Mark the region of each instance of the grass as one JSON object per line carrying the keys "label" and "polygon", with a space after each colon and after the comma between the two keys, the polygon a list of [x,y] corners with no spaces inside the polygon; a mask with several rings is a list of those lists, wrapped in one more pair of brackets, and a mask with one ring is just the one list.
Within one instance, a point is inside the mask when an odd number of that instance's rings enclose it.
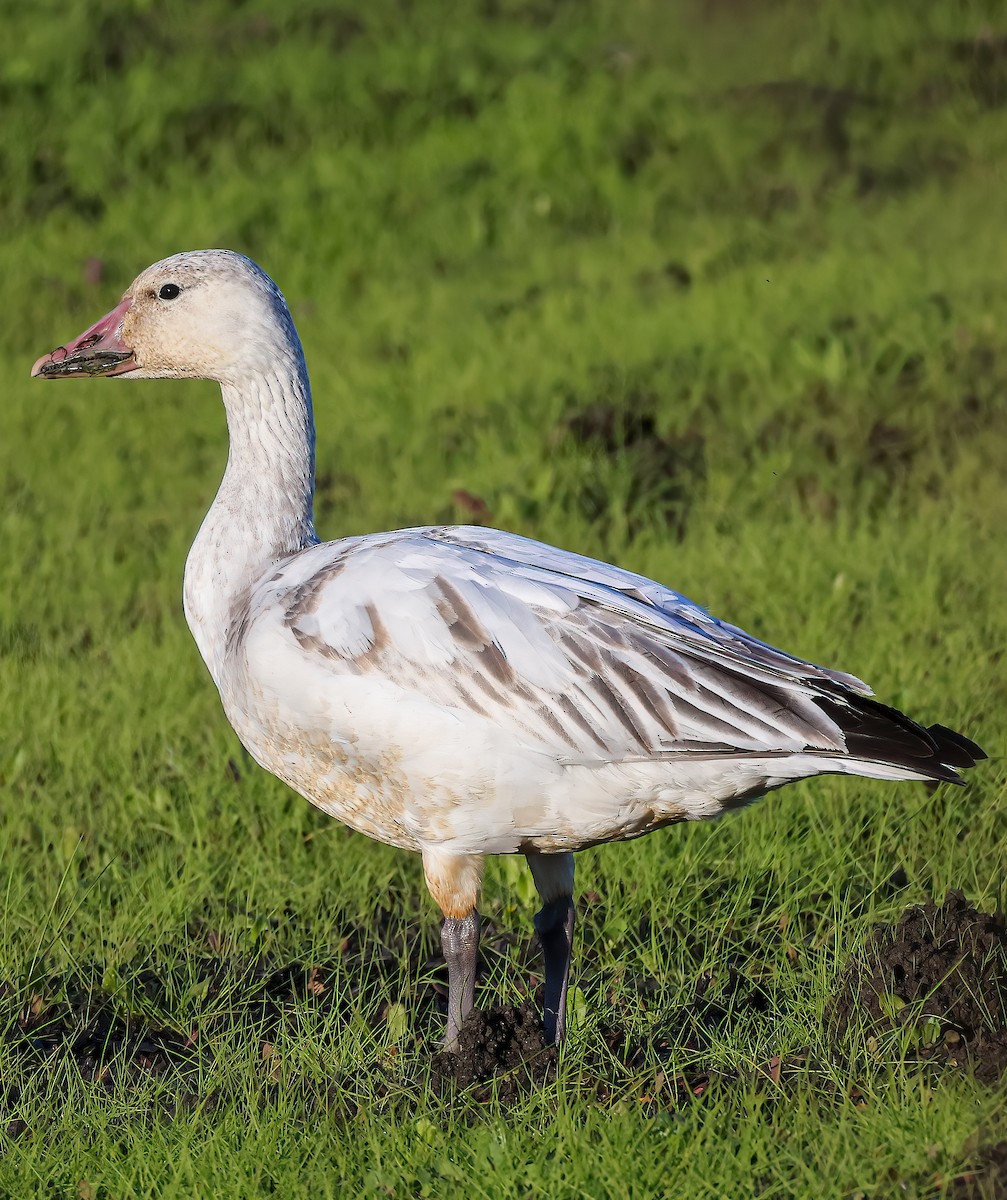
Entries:
{"label": "grass", "polygon": [[[988,908],[1003,898],[1007,491],[1004,189],[1007,142],[1007,63],[999,5],[549,3],[305,5],[91,1],[6,14],[0,140],[0,362],[6,382],[0,458],[0,888],[0,1090],[5,1119],[28,1131],[1,1139],[0,1194],[54,1197],[325,1195],[626,1196],[929,1195],[1007,1132],[1002,1090],[914,1071],[896,1046],[832,1066],[820,1017],[843,964],[875,923],[954,885]],[[285,1013],[266,1057],[242,973],[258,962],[338,962],[346,933],[375,942],[378,908],[401,949],[407,928],[432,955],[438,929],[416,859],[348,833],[253,767],[228,729],[180,615],[180,569],[226,455],[221,410],[209,384],[29,384],[30,361],[104,313],[138,270],[164,253],[225,244],[256,257],[286,290],[309,357],[319,428],[319,531],[326,536],[472,517],[464,492],[484,502],[495,524],[654,575],[776,644],[868,678],[883,699],[974,735],[992,755],[962,791],[825,779],[790,788],[733,818],[583,854],[574,1029],[556,1080],[515,1104],[435,1093],[427,1064],[440,1021],[421,1003],[426,976],[406,954],[365,984],[334,967],[336,1003],[306,1002]],[[68,1054],[30,1071],[16,1050],[16,1017],[35,994],[59,1001],[83,981],[156,1026],[204,1033],[196,1081],[112,1071],[96,1084]],[[761,1011],[740,1003],[698,1057],[712,1082],[699,1097],[672,1086],[698,1064],[674,1022],[704,975],[726,997],[733,968],[771,998]],[[484,908],[499,928],[530,936],[534,898],[522,863],[491,862]],[[617,1022],[648,1047],[635,1066],[605,1061],[601,1026]],[[519,999],[529,977],[517,961],[495,964],[485,1001]],[[584,439],[576,422],[601,411],[644,436]],[[808,1064],[774,1085],[759,1069],[799,1052]],[[233,966],[227,988],[206,991],[207,960]]]}

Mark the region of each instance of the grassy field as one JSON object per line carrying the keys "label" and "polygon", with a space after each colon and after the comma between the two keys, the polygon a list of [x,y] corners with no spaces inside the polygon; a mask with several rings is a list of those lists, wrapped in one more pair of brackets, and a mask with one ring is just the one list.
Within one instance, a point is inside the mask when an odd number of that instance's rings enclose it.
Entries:
{"label": "grassy field", "polygon": [[[1007,1134],[1004,1087],[913,1065],[911,1040],[855,1030],[837,1054],[822,1017],[845,964],[876,924],[956,887],[987,912],[1004,902],[1007,594],[1007,241],[1007,17],[999,3],[485,0],[480,4],[236,0],[6,5],[0,75],[0,362],[6,383],[0,457],[0,1195],[115,1200],[133,1196],[670,1197],[966,1195],[954,1181]],[[790,788],[734,817],[580,855],[582,904],[571,1035],[555,1076],[537,1087],[452,1089],[434,1074],[437,918],[415,858],[349,833],[255,768],[228,728],[180,613],[181,566],[227,455],[222,414],[211,384],[29,383],[31,360],[103,314],[142,266],[175,250],[221,245],[255,256],[286,291],[309,358],[319,429],[318,531],[324,536],[476,518],[654,575],[775,644],[865,677],[884,700],[973,735],[991,754],[962,789],[824,779]],[[533,889],[521,860],[490,863],[484,909],[492,924],[481,1003],[517,1003],[534,988]]]}

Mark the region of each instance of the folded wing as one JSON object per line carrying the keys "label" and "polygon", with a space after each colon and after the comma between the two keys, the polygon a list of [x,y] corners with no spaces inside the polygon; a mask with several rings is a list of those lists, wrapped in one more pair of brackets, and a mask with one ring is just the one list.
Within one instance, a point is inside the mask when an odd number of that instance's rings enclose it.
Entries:
{"label": "folded wing", "polygon": [[717,620],[681,595],[629,572],[498,531],[454,527],[410,530],[318,546],[260,588],[259,604],[281,605],[284,627],[298,647],[339,674],[378,675],[434,703],[479,715],[533,748],[547,750],[563,761],[583,764],[692,756],[762,756],[806,752],[906,767],[924,777],[957,780],[954,767],[970,766],[981,753],[969,740],[935,725],[930,731],[867,697],[869,689],[854,677],[804,662]]}

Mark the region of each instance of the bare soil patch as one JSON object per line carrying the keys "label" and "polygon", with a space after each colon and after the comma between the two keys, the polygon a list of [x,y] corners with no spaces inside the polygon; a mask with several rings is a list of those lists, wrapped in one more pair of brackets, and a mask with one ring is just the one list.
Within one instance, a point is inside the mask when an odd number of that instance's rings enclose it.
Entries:
{"label": "bare soil patch", "polygon": [[950,891],[941,906],[932,902],[907,908],[895,926],[876,929],[862,951],[848,966],[825,1016],[835,1052],[841,1058],[848,1054],[851,1040],[866,1026],[871,1037],[898,1030],[908,1035],[913,1057],[919,1061],[972,1071],[980,1082],[995,1084],[1007,1069],[1007,931],[1002,914],[990,915],[973,907],[960,892]]}
{"label": "bare soil patch", "polygon": [[540,1009],[536,1003],[525,1001],[521,1006],[497,1006],[484,1010],[474,1009],[463,1024],[455,1051],[437,1053],[433,1066],[435,1079],[465,1087],[496,1083],[496,1094],[504,1101],[515,1101],[522,1094],[554,1077],[558,1058],[557,1047],[545,1045]]}

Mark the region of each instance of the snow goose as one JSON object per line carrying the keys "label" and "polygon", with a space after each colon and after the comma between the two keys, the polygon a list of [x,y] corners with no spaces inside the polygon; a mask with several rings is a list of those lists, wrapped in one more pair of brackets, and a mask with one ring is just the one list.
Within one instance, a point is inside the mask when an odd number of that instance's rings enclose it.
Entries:
{"label": "snow goose", "polygon": [[545,1037],[562,1039],[574,920],[574,851],[601,843],[634,838],[678,821],[716,817],[790,781],[828,772],[883,779],[953,781],[984,754],[971,740],[937,724],[927,728],[870,698],[868,687],[853,676],[794,658],[713,617],[680,594],[641,576],[512,534],[475,527],[426,527],[319,543],[313,524],[314,434],[310,388],[300,342],[281,291],[255,263],[231,251],[207,250],[170,256],[141,273],[114,309],[74,341],[37,360],[32,373],[45,379],[84,375],[206,378],[220,383],[231,443],[223,480],[186,560],[184,583],[185,616],[233,727],[253,758],[327,813],[370,837],[421,853],[427,886],[443,912],[442,944],[450,978],[445,1045],[451,1047],[473,1002],[484,856],[524,854],[543,903],[535,921],[545,955]]}

